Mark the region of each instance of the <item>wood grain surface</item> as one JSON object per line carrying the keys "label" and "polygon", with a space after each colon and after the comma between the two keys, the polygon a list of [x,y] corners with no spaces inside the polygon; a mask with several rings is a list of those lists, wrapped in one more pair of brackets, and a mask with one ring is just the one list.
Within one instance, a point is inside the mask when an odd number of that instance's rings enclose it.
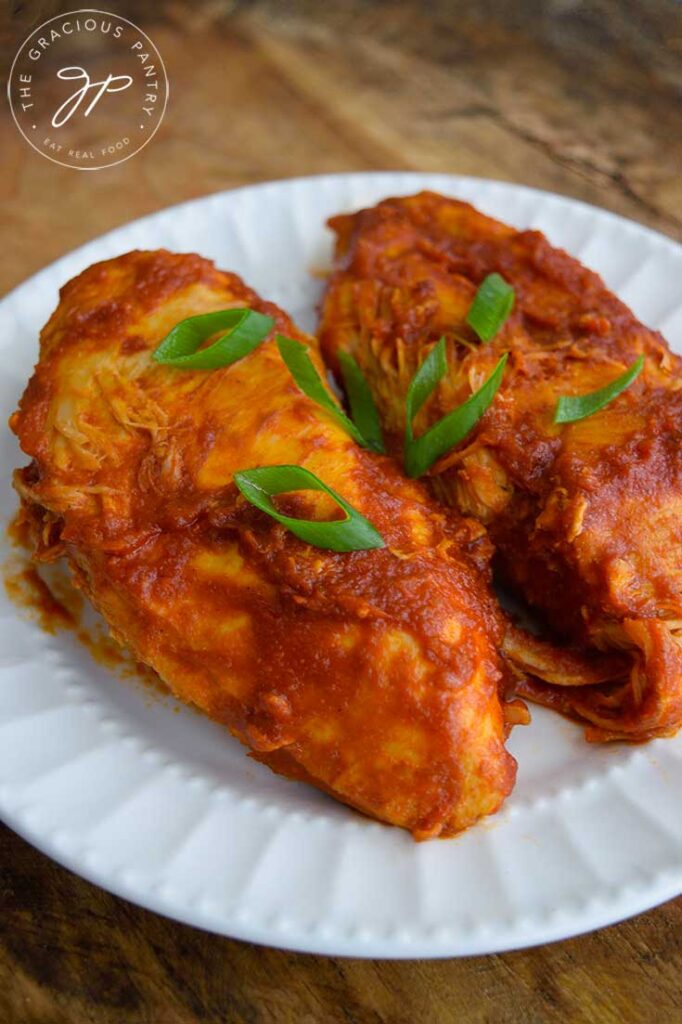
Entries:
{"label": "wood grain surface", "polygon": [[[680,239],[682,235],[682,144],[680,98],[682,79],[682,6],[673,1],[541,0],[417,3],[301,0],[237,3],[230,0],[103,2],[105,8],[132,18],[150,33],[164,57],[172,91],[165,122],[146,150],[120,166],[88,174],[57,166],[35,154],[20,137],[4,104],[0,129],[0,220],[4,242],[0,252],[0,291],[5,291],[63,253],[110,228],[174,202],[247,182],[337,170],[412,169],[472,174],[515,181],[571,195],[622,213]],[[682,1023],[682,900],[597,933],[530,951],[444,962],[368,962],[292,954],[217,938],[141,910],[80,880],[6,830],[0,830],[0,1023],[5,1024],[199,1024],[228,1021],[237,1024],[432,1024],[533,1024],[537,1022]],[[78,3],[8,2],[0,36],[5,74],[20,40],[41,21]]]}

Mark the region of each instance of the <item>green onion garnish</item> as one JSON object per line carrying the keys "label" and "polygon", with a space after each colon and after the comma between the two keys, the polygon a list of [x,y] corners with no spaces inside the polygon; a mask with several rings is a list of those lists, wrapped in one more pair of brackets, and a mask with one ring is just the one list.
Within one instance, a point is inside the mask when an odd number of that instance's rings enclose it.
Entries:
{"label": "green onion garnish", "polygon": [[587,394],[574,396],[561,396],[558,400],[555,413],[554,422],[558,424],[574,422],[585,418],[600,410],[621,393],[634,381],[641,371],[644,365],[644,356],[640,356],[628,370],[610,383],[599,389]]}
{"label": "green onion garnish", "polygon": [[503,325],[513,308],[515,296],[514,290],[498,273],[491,273],[483,281],[477,291],[466,318],[466,322],[475,332],[482,342],[489,342]]}
{"label": "green onion garnish", "polygon": [[338,356],[346,392],[353,421],[365,440],[368,447],[377,452],[384,454],[385,450],[378,411],[368,384],[357,362],[349,353],[339,352]]}
{"label": "green onion garnish", "polygon": [[[268,334],[274,323],[272,318],[247,308],[222,310],[190,317],[180,322],[172,329],[155,350],[152,357],[156,362],[183,369],[211,370],[229,365],[253,351]],[[211,345],[199,350],[201,343],[223,328],[227,328],[226,332]]]}
{"label": "green onion garnish", "polygon": [[[384,540],[371,523],[334,491],[322,482],[316,475],[300,466],[290,465],[276,465],[235,472],[234,480],[241,493],[250,503],[276,520],[302,540],[316,547],[341,552],[381,548],[385,546]],[[343,519],[331,521],[304,520],[281,514],[271,500],[271,496],[300,490],[324,491],[347,513]]]}
{"label": "green onion garnish", "polygon": [[341,410],[324,385],[309,356],[307,347],[299,341],[277,334],[277,343],[281,356],[301,391],[331,414],[338,424],[361,446],[368,447],[368,443],[354,423]]}
{"label": "green onion garnish", "polygon": [[507,352],[503,355],[484,384],[461,405],[447,414],[416,440],[413,434],[413,420],[447,371],[445,338],[441,338],[431,351],[413,377],[407,392],[406,405],[406,425],[404,447],[404,459],[405,471],[409,477],[417,477],[425,473],[436,460],[466,437],[491,404],[500,385],[508,357]]}

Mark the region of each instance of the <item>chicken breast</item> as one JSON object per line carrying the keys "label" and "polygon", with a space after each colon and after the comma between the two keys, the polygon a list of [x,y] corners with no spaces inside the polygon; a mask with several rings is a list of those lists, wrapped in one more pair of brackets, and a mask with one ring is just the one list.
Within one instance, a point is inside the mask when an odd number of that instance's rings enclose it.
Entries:
{"label": "chicken breast", "polygon": [[[534,231],[517,231],[479,213],[467,204],[428,192],[388,201],[368,210],[331,219],[337,238],[337,263],[326,293],[320,327],[321,350],[334,369],[339,350],[353,354],[371,383],[394,454],[400,454],[405,426],[405,396],[412,375],[441,335],[447,339],[448,373],[415,422],[417,435],[463,401],[485,381],[503,352],[511,353],[502,385],[491,408],[464,441],[431,468],[428,480],[438,498],[487,525],[505,582],[539,611],[556,635],[589,650],[621,652],[626,660],[615,659],[612,678],[597,686],[574,686],[579,680],[554,676],[555,686],[524,678],[519,686],[526,695],[588,721],[588,739],[643,739],[675,733],[682,721],[682,363],[659,334],[645,328],[596,276]],[[515,310],[491,343],[482,345],[465,320],[478,286],[491,271],[500,273],[515,289]],[[553,423],[558,396],[590,393],[620,376],[642,354],[645,368],[630,388],[597,413],[569,425]]]}
{"label": "chicken breast", "polygon": [[[503,744],[515,709],[506,713],[499,696],[503,672],[496,648],[503,627],[488,587],[490,546],[478,522],[448,515],[419,484],[405,480],[392,461],[360,448],[324,409],[300,392],[278,352],[274,330],[293,337],[314,347],[281,311],[200,256],[138,251],[91,267],[63,288],[59,305],[42,333],[39,364],[10,423],[31,463],[15,473],[15,483],[35,537],[37,559],[67,558],[77,584],[105,617],[114,636],[159,673],[174,693],[226,726],[263,762],[284,775],[312,783],[371,816],[408,828],[419,838],[451,835],[497,809],[514,784],[515,763]],[[375,525],[387,543],[380,549],[339,553],[310,546],[244,500],[233,481],[235,471],[273,464],[299,464],[314,473]],[[273,317],[274,331],[250,354],[229,366],[211,371],[178,369],[153,362],[150,355],[171,328],[189,315],[245,306]],[[333,518],[336,509],[322,492],[300,491],[278,499],[281,510],[302,518]]]}

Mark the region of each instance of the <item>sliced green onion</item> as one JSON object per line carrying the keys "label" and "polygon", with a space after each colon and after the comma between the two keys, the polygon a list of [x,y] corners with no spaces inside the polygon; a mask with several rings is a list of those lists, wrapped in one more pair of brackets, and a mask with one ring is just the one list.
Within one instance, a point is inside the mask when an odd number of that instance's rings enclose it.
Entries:
{"label": "sliced green onion", "polygon": [[[248,354],[260,344],[272,329],[274,322],[272,318],[249,309],[242,308],[222,310],[190,317],[180,322],[172,329],[155,350],[152,357],[156,362],[183,369],[211,370],[229,365]],[[206,339],[225,328],[226,332],[211,345],[203,349],[198,348]]]}
{"label": "sliced green onion", "polygon": [[[234,480],[241,493],[250,503],[276,520],[302,540],[316,547],[341,552],[364,550],[385,547],[385,542],[374,526],[337,493],[322,482],[316,475],[300,466],[290,465],[276,465],[257,468],[234,473]],[[329,495],[346,514],[342,520],[326,521],[303,520],[281,514],[271,500],[271,496],[299,490],[322,491]]]}
{"label": "sliced green onion", "polygon": [[341,410],[324,385],[309,356],[307,347],[299,341],[277,334],[277,343],[281,356],[301,391],[331,414],[338,424],[361,446],[368,447],[367,443],[358,428]]}
{"label": "sliced green onion", "polygon": [[363,373],[355,359],[349,353],[339,352],[338,356],[346,392],[353,421],[365,440],[368,447],[377,452],[384,453],[385,449],[378,411],[371,390]]}
{"label": "sliced green onion", "polygon": [[632,366],[623,374],[605,386],[590,393],[574,396],[561,396],[558,400],[555,413],[554,422],[558,424],[578,421],[587,417],[598,411],[623,392],[634,381],[641,371],[644,365],[644,356],[640,356]]}
{"label": "sliced green onion", "polygon": [[415,374],[408,389],[406,403],[406,424],[404,448],[404,459],[405,471],[409,477],[417,477],[425,473],[436,460],[466,437],[491,404],[500,385],[509,354],[504,354],[480,389],[471,395],[469,399],[446,415],[416,440],[413,434],[413,420],[447,371],[445,338],[441,338],[431,351]]}
{"label": "sliced green onion", "polygon": [[489,342],[501,328],[511,312],[514,304],[515,296],[514,290],[498,273],[491,273],[483,281],[477,291],[466,318],[466,322],[475,332],[482,342]]}

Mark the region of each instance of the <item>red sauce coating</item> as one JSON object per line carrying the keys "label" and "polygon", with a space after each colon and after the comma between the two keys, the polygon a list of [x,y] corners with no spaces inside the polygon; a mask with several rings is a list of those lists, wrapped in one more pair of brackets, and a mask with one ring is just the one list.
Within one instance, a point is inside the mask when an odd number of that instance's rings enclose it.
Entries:
{"label": "red sauce coating", "polygon": [[[659,334],[644,327],[595,275],[535,231],[516,231],[475,211],[470,205],[427,192],[385,201],[370,209],[331,219],[337,238],[337,263],[326,293],[320,326],[322,353],[334,368],[339,349],[353,354],[369,379],[395,453],[399,454],[404,428],[405,395],[411,377],[436,340],[446,337],[449,372],[415,423],[417,434],[461,402],[488,376],[503,352],[510,352],[504,382],[493,405],[466,440],[432,468],[429,479],[434,493],[445,503],[479,519],[488,529],[505,582],[540,611],[555,633],[590,651],[623,652],[630,658],[627,685],[564,689],[559,695],[538,682],[525,692],[589,721],[589,739],[642,739],[674,733],[682,724],[682,365]],[[465,319],[479,283],[491,272],[500,273],[515,288],[515,310],[492,342],[481,346]],[[646,368],[627,391],[591,417],[564,427],[552,422],[558,396],[596,391],[623,373],[642,354]]]}
{"label": "red sauce coating", "polygon": [[[283,363],[272,335],[244,360],[214,372],[176,370],[153,363],[149,356],[171,327],[188,315],[245,305],[273,315],[277,330],[309,343],[323,374],[312,340],[300,334],[285,314],[204,259],[162,252],[136,252],[92,267],[62,289],[60,304],[41,335],[41,357],[11,425],[32,462],[14,476],[42,560],[67,557],[77,584],[109,622],[113,636],[159,673],[175,694],[224,724],[274,770],[310,782],[370,815],[409,828],[418,838],[455,833],[498,807],[513,785],[516,765],[503,746],[508,727],[500,699],[504,667],[497,650],[504,624],[489,591],[489,543],[477,522],[444,512],[420,485],[406,481],[390,459],[373,456],[356,445],[326,412],[300,392]],[[340,554],[310,547],[244,501],[231,480],[235,470],[282,462],[302,465],[314,472],[375,524],[387,541],[384,549]],[[295,514],[324,517],[329,512],[323,495],[301,492],[282,499]]]}

